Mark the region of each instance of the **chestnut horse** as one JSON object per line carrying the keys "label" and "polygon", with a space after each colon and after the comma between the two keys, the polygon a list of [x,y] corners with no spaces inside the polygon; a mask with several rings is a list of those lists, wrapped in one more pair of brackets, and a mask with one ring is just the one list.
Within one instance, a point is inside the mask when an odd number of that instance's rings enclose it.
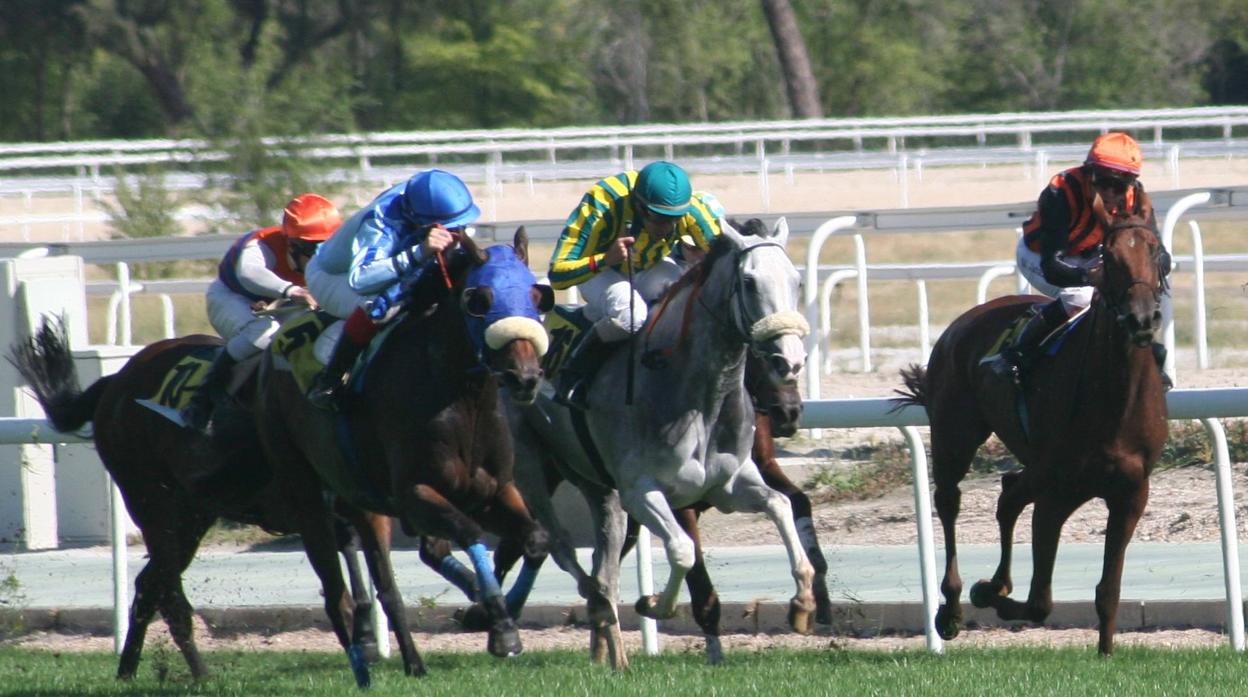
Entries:
{"label": "chestnut horse", "polygon": [[[262,364],[256,412],[264,449],[301,513],[300,529],[314,569],[326,582],[326,609],[339,640],[346,641],[354,609],[341,581],[322,490],[327,488],[362,509],[396,517],[407,533],[448,539],[469,552],[489,621],[488,651],[499,657],[520,653],[522,643],[483,546],[484,530],[520,541],[529,570],[520,575],[531,580],[546,553],[546,533],[533,521],[513,481],[513,444],[498,396],[499,381],[511,387],[513,398],[532,401],[541,378],[540,359],[547,341],[537,317],[554,297],[548,286],[539,286],[527,268],[527,237],[521,228],[512,246],[498,245],[482,251],[467,237],[446,258],[446,264],[430,267],[412,289],[406,306],[434,309],[401,313],[337,415],[311,407],[290,372],[280,369],[270,353]],[[384,578],[394,576],[385,549],[389,541],[359,530],[365,550],[379,550],[369,571]],[[392,586],[377,595],[390,618],[400,617],[396,632],[407,635],[399,590]],[[421,675],[427,671],[409,636],[400,647],[408,674]],[[347,653],[360,685],[367,685],[367,670],[351,647]]]}
{"label": "chestnut horse", "polygon": [[[960,505],[959,483],[967,473],[976,449],[995,432],[1024,468],[1004,475],[997,510],[1003,553],[992,579],[975,583],[969,595],[975,607],[993,607],[1002,619],[1041,622],[1052,612],[1051,578],[1062,525],[1077,508],[1095,496],[1104,499],[1108,510],[1102,576],[1095,593],[1101,655],[1112,654],[1125,550],[1148,499],[1148,477],[1167,437],[1166,406],[1161,377],[1149,346],[1159,325],[1164,276],[1159,264],[1161,248],[1146,199],[1132,212],[1111,218],[1098,198],[1093,208],[1105,231],[1102,253],[1105,272],[1090,309],[1064,337],[1065,344],[1056,355],[1040,357],[1025,377],[1021,395],[1011,379],[995,375],[981,360],[1003,333],[1041,297],[1005,296],[974,308],[957,318],[935,344],[926,370],[916,365],[902,372],[907,391],[899,403],[925,405],[930,421],[935,505],[944,530],[946,565],[942,589],[945,600],[936,617],[936,629],[946,640],[958,635],[962,619],[955,525]],[[1012,583],[1010,571],[1012,532],[1022,509],[1033,502],[1033,575],[1026,603],[1011,599]]]}
{"label": "chestnut horse", "polygon": [[[156,342],[142,349],[117,372],[81,390],[63,322],[55,323],[45,317],[35,335],[11,347],[10,359],[34,391],[54,429],[64,432],[77,431],[92,422],[94,443],[103,464],[119,488],[130,515],[142,533],[149,559],[138,575],[117,677],[131,679],[138,668],[148,626],[159,609],[194,678],[202,678],[209,673],[192,636],[192,608],[184,593],[181,579],[207,530],[220,518],[257,525],[279,535],[296,531],[292,501],[272,479],[272,468],[260,454],[258,438],[248,412],[235,403],[220,406],[217,430],[211,439],[177,425],[136,402],[154,396],[171,369],[187,356],[224,344],[216,337],[196,335]],[[349,549],[350,533],[338,525],[336,539],[350,570],[354,595],[363,602],[367,597],[353,549]],[[183,470],[201,471],[218,470],[209,487],[186,485]],[[353,627],[357,642],[368,643],[371,634],[365,617]],[[389,535],[389,519],[370,515],[361,523],[378,526],[379,534]]]}

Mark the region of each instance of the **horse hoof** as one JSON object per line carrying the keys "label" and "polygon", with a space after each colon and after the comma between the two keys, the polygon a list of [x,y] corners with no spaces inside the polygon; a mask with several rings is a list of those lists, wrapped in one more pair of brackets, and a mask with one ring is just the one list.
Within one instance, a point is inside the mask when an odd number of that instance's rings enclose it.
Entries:
{"label": "horse hoof", "polygon": [[796,634],[807,635],[812,634],[813,628],[811,623],[812,613],[809,609],[803,607],[796,601],[791,601],[787,621]]}
{"label": "horse hoof", "polygon": [[381,657],[378,645],[376,641],[370,637],[369,639],[358,642],[363,658],[370,665],[376,665],[381,661]]}
{"label": "horse hoof", "polygon": [[710,635],[706,635],[706,653],[708,665],[716,666],[724,664],[724,654],[721,641],[718,636]]}
{"label": "horse hoof", "polygon": [[490,654],[501,658],[505,658],[519,655],[523,650],[518,630],[512,622],[508,622],[506,626],[500,629],[491,630],[487,648]]}
{"label": "horse hoof", "polygon": [[960,622],[960,618],[953,618],[947,606],[941,606],[938,610],[935,620],[935,627],[937,632],[942,639],[947,641],[955,638],[959,635],[961,627]]}
{"label": "horse hoof", "polygon": [[676,615],[674,611],[670,613],[660,613],[658,609],[658,595],[651,595],[639,598],[634,607],[636,612],[641,616],[656,620],[665,620],[670,619]]}
{"label": "horse hoof", "polygon": [[489,630],[490,626],[490,619],[486,610],[483,605],[477,603],[464,609],[458,610],[454,613],[454,620],[457,621],[464,630],[472,632],[481,632]]}
{"label": "horse hoof", "polygon": [[974,607],[982,609],[993,607],[998,599],[1009,595],[1011,589],[998,581],[981,580],[973,584],[969,592],[969,598]]}
{"label": "horse hoof", "polygon": [[617,624],[618,620],[609,601],[604,597],[592,599],[587,602],[587,611],[591,625],[602,628],[608,627]]}
{"label": "horse hoof", "polygon": [[350,665],[358,687],[363,688],[367,688],[371,686],[371,678],[367,662],[365,659],[363,650],[359,644],[351,644],[347,649],[347,653]]}

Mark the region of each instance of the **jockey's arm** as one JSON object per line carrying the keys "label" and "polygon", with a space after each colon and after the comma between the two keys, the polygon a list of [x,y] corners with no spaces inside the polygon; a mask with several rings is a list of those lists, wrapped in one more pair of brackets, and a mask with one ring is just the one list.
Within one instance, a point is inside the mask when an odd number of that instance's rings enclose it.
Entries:
{"label": "jockey's arm", "polygon": [[1087,272],[1082,266],[1066,261],[1064,257],[1069,238],[1069,230],[1072,216],[1064,193],[1050,185],[1041,195],[1038,202],[1042,225],[1040,230],[1041,256],[1040,266],[1046,281],[1058,287],[1075,287],[1088,285]]}
{"label": "jockey's arm", "polygon": [[351,288],[362,295],[373,295],[397,281],[407,270],[420,264],[422,256],[419,246],[414,243],[406,246],[401,238],[401,226],[390,224],[383,220],[369,219],[362,223],[356,237],[355,250],[348,279]]}
{"label": "jockey's arm", "polygon": [[604,261],[607,252],[617,236],[613,223],[619,216],[604,215],[603,211],[594,205],[594,199],[587,194],[570,218],[555,246],[548,275],[552,287],[559,290],[566,289],[587,281],[606,265]]}
{"label": "jockey's arm", "polygon": [[256,295],[274,299],[284,297],[284,291],[293,284],[271,271],[276,265],[276,258],[270,248],[253,239],[246,243],[238,255],[235,270],[238,281],[247,291]]}

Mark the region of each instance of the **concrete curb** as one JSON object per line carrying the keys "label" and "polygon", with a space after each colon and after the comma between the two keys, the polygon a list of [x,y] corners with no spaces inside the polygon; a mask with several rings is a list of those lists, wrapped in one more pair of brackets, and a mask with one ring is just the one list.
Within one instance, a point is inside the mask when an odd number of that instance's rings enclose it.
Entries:
{"label": "concrete curb", "polygon": [[[322,606],[259,606],[239,608],[203,608],[196,612],[212,633],[219,635],[258,633],[268,634],[307,629],[330,630]],[[1122,601],[1117,622],[1119,630],[1147,630],[1201,628],[1223,632],[1227,617],[1225,601]],[[855,603],[833,603],[834,623],[830,629],[819,629],[819,633],[861,637],[923,633],[922,603],[912,602]],[[28,608],[0,611],[0,628],[18,634],[41,631],[75,634],[111,635],[113,616],[111,608]],[[721,630],[725,633],[771,633],[787,631],[787,603],[749,603],[731,602],[721,605]],[[534,629],[583,624],[584,606],[537,605],[526,608],[521,619],[522,628]],[[1096,628],[1097,618],[1093,601],[1058,602],[1045,626],[1056,628]],[[453,616],[458,608],[409,606],[407,612],[413,629],[428,631],[458,631],[459,625]],[[967,628],[1016,626],[1023,623],[1001,621],[992,610],[980,610],[964,602],[964,624]],[[681,605],[676,618],[659,623],[661,631],[679,634],[701,633],[690,614],[688,605]],[[638,617],[631,606],[620,606],[621,627],[630,631],[639,627]]]}

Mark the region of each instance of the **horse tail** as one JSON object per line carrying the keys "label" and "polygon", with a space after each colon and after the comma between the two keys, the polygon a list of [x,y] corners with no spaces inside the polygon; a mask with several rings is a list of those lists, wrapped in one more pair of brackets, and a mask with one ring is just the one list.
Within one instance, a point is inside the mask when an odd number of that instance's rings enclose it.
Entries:
{"label": "horse tail", "polygon": [[901,374],[903,380],[904,388],[893,391],[900,396],[893,398],[895,405],[891,411],[895,411],[909,405],[927,406],[928,402],[926,369],[918,364],[912,364],[907,368],[902,369]]}
{"label": "horse tail", "polygon": [[32,337],[12,345],[8,358],[30,386],[54,428],[62,432],[77,431],[92,419],[101,395],[112,376],[95,381],[84,393],[80,388],[74,362],[69,347],[64,319],[54,323],[45,318]]}

